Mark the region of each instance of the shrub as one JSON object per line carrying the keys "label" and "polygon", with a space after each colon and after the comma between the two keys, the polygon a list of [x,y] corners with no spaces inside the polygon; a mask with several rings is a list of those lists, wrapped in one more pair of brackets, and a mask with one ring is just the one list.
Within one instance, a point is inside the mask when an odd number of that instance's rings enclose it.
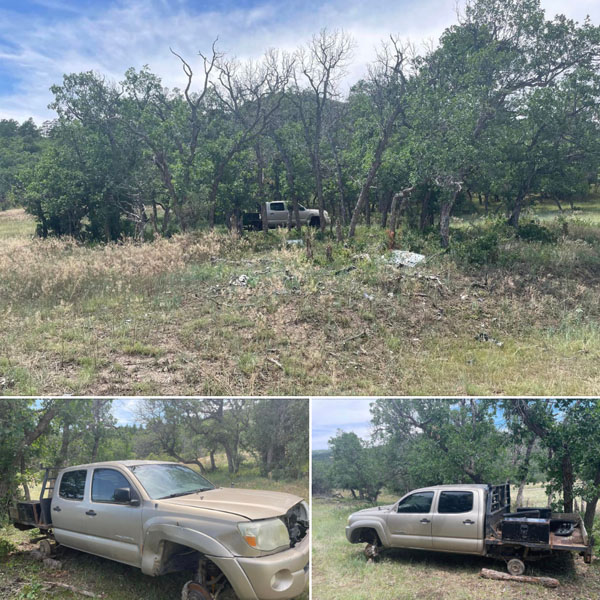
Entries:
{"label": "shrub", "polygon": [[17,549],[15,545],[11,541],[4,538],[0,538],[0,559],[4,558]]}
{"label": "shrub", "polygon": [[519,226],[517,230],[517,236],[521,239],[529,242],[534,241],[544,243],[556,243],[558,239],[558,235],[547,227],[533,221]]}
{"label": "shrub", "polygon": [[487,264],[494,264],[498,258],[500,235],[495,228],[480,232],[475,237],[468,237],[463,240],[456,243],[453,248],[453,254],[458,261],[465,264],[479,266]]}

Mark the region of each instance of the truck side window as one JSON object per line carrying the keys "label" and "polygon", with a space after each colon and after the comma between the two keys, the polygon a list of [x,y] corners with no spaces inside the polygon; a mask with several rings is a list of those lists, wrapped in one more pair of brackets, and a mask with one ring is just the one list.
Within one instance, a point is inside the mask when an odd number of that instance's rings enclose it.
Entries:
{"label": "truck side window", "polygon": [[464,491],[443,491],[440,495],[438,506],[438,512],[448,514],[470,512],[473,507],[473,493]]}
{"label": "truck side window", "polygon": [[131,498],[138,497],[128,480],[119,472],[113,469],[101,468],[94,470],[92,482],[92,489],[91,496],[93,502],[116,503],[115,498],[115,490],[119,488],[131,488]]}
{"label": "truck side window", "polygon": [[397,511],[399,513],[429,513],[431,508],[433,497],[433,492],[421,492],[410,495],[399,503]]}
{"label": "truck side window", "polygon": [[72,500],[83,500],[87,473],[87,470],[77,470],[63,473],[59,489],[59,496],[62,498]]}
{"label": "truck side window", "polygon": [[270,206],[270,210],[273,211],[283,211],[285,210],[285,206],[283,202],[271,202]]}
{"label": "truck side window", "polygon": [[299,212],[307,210],[306,209],[306,208],[300,204],[298,204],[298,210]]}

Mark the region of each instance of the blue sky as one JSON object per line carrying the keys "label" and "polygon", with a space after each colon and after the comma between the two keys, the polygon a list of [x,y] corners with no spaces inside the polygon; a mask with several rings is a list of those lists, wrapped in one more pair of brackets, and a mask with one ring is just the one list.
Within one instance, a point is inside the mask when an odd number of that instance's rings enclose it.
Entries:
{"label": "blue sky", "polygon": [[328,449],[328,440],[336,435],[336,431],[354,432],[361,438],[366,440],[370,439],[371,429],[370,421],[371,417],[369,408],[374,398],[324,398],[312,400],[312,450]]}
{"label": "blue sky", "polygon": [[[54,115],[46,106],[51,101],[50,86],[61,81],[63,73],[93,70],[103,73],[111,80],[119,81],[127,67],[148,64],[170,87],[183,84],[179,63],[169,52],[170,45],[186,57],[193,58],[199,50],[208,50],[213,39],[219,35],[221,49],[241,58],[257,58],[270,46],[293,51],[322,28],[342,28],[355,39],[354,59],[346,79],[353,82],[364,73],[366,64],[373,58],[375,45],[390,33],[395,33],[421,47],[423,43],[435,40],[444,28],[456,21],[456,0],[326,0],[322,3],[312,0],[282,2],[277,0],[234,0],[210,2],[187,0],[0,0],[0,118],[25,119],[32,115],[38,123]],[[543,4],[551,15],[559,11],[579,20],[590,14],[594,22],[600,22],[600,3],[596,0],[573,0],[567,4],[559,0],[544,0]]]}

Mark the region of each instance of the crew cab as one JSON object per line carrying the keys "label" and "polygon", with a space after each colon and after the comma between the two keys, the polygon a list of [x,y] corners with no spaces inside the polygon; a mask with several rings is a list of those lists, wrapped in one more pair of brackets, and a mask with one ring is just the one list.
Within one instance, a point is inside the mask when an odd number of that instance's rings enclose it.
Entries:
{"label": "crew cab", "polygon": [[63,469],[54,476],[47,470],[39,501],[20,502],[10,511],[14,525],[21,529],[37,527],[49,536],[39,544],[43,554],[51,554],[54,543],[137,567],[150,577],[188,569],[193,575],[184,587],[182,598],[190,600],[211,600],[230,586],[240,600],[268,600],[289,599],[301,594],[307,586],[309,562],[308,506],[301,498],[292,494],[236,488],[218,488],[186,465],[170,462],[129,460],[78,465]]}
{"label": "crew cab", "polygon": [[[281,226],[286,226],[290,223],[295,226],[295,218],[293,214],[293,202],[275,201],[273,202],[266,202],[266,214],[269,228],[273,228]],[[301,225],[309,225],[315,227],[320,227],[320,218],[318,209],[308,209],[298,203],[298,212]],[[244,228],[258,230],[262,229],[262,217],[260,212],[246,213],[243,215],[242,222]],[[330,223],[330,218],[326,210],[324,216],[326,226]]]}
{"label": "crew cab", "polygon": [[486,556],[506,561],[509,573],[520,576],[525,570],[525,561],[537,560],[559,551],[576,551],[583,555],[586,563],[591,562],[593,542],[588,536],[579,514],[554,513],[548,508],[520,508],[514,513],[510,512],[510,484],[496,485],[484,484],[436,486],[418,489],[410,492],[391,505],[365,509],[349,515],[346,531],[347,540],[353,543],[367,542],[366,555],[373,557],[383,548],[406,548]]}

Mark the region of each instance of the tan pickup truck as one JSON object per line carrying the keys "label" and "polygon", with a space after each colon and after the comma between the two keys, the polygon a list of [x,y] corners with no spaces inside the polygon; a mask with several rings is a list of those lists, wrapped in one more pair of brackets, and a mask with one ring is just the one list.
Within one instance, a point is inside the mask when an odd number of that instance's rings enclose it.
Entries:
{"label": "tan pickup truck", "polygon": [[[79,465],[60,470],[56,477],[46,476],[39,501],[19,502],[11,512],[13,523],[21,529],[39,527],[59,544],[140,568],[147,575],[156,576],[177,571],[189,571],[193,574],[183,590],[183,600],[215,600],[230,587],[240,600],[268,600],[289,599],[302,594],[307,585],[309,566],[308,506],[299,496],[283,493],[235,488],[218,488],[190,468],[178,463],[134,460]],[[53,544],[44,539],[40,547],[45,554],[52,552]]]}
{"label": "tan pickup truck", "polygon": [[394,504],[361,510],[350,515],[346,529],[347,539],[352,543],[367,542],[366,555],[374,558],[382,548],[407,548],[486,556],[506,561],[508,571],[514,575],[521,575],[525,570],[525,561],[540,560],[557,551],[575,551],[584,556],[585,562],[591,562],[592,543],[578,514],[554,513],[548,508],[520,508],[514,513],[510,513],[510,485],[504,484],[495,486],[487,484],[465,485],[461,484],[421,488],[408,493]]}

